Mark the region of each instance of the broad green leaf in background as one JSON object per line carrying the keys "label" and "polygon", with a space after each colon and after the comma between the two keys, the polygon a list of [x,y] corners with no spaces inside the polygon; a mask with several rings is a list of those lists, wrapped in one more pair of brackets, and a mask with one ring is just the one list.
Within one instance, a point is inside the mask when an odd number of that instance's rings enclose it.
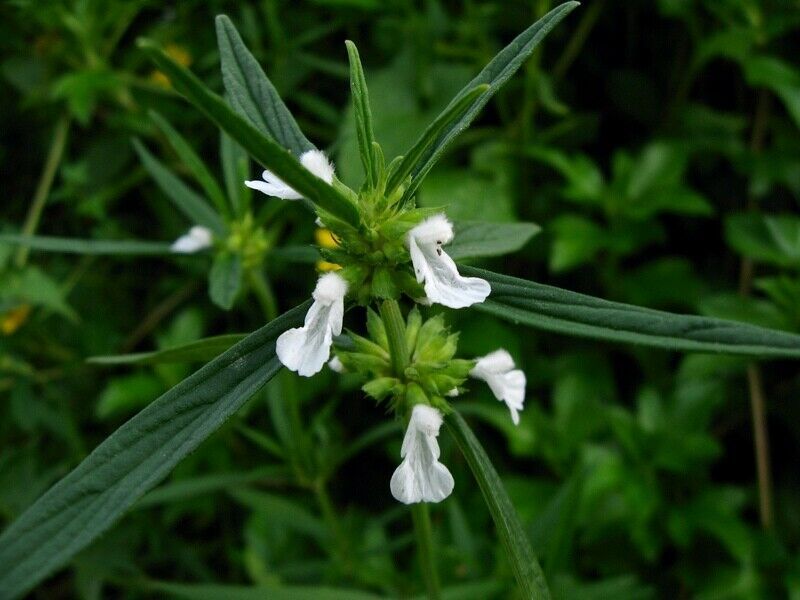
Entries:
{"label": "broad green leaf in background", "polygon": [[5,273],[0,273],[0,305],[5,310],[5,305],[10,305],[9,307],[23,303],[39,306],[53,311],[75,322],[79,319],[77,314],[67,302],[64,290],[61,285],[44,272],[33,266],[29,266],[21,271],[9,271]]}
{"label": "broad green leaf in background", "polygon": [[446,248],[447,253],[455,260],[478,257],[499,256],[520,250],[528,241],[540,231],[540,227],[532,223],[488,223],[476,221],[461,221],[454,223],[455,236],[453,240]]}
{"label": "broad green leaf in background", "polygon": [[275,354],[275,341],[282,332],[301,323],[310,303],[306,302],[283,315],[252,334],[162,396],[122,426],[102,443],[77,467],[48,491],[9,526],[0,537],[0,595],[4,600],[21,597],[40,581],[64,565],[75,555],[115,523],[137,500],[158,483],[187,455],[216,430],[267,382],[277,373],[281,366]]}
{"label": "broad green leaf in background", "polygon": [[316,148],[305,137],[276,90],[253,55],[248,50],[230,19],[225,14],[216,17],[216,27],[223,79],[230,103],[237,112],[246,119],[258,130],[289,150],[296,156]]}
{"label": "broad green leaf in background", "polygon": [[544,575],[531,547],[526,533],[498,475],[482,447],[461,415],[456,411],[446,417],[445,424],[458,445],[477,481],[488,506],[516,579],[522,597],[526,600],[549,600],[550,596]]}
{"label": "broad green leaf in background", "polygon": [[221,215],[229,215],[230,211],[226,197],[216,179],[202,160],[186,140],[165,118],[155,111],[151,110],[149,115],[167,139],[177,155],[190,172],[207,196],[214,204]]}
{"label": "broad green leaf in background", "polygon": [[152,41],[141,39],[138,45],[170,79],[174,87],[244,148],[255,159],[303,196],[333,215],[354,226],[359,224],[359,214],[353,203],[334,188],[306,170],[291,153],[263,134],[247,121],[232,110],[222,98],[210,90],[192,73],[172,59]]}
{"label": "broad green leaf in background", "polygon": [[100,394],[95,410],[96,416],[102,420],[128,413],[129,414],[142,408],[164,391],[164,385],[153,373],[143,372],[138,372],[121,376],[110,381]]}
{"label": "broad green leaf in background", "polygon": [[226,228],[221,218],[207,203],[202,197],[190,188],[179,178],[168,169],[137,140],[133,140],[133,145],[145,168],[165,195],[171,199],[175,205],[190,221],[192,225],[200,225],[210,228],[216,235],[224,235]]}
{"label": "broad green leaf in background", "polygon": [[373,188],[377,186],[379,174],[378,170],[379,166],[374,145],[376,143],[372,123],[372,114],[369,102],[369,96],[363,69],[357,47],[348,39],[346,45],[350,67],[350,86],[355,113],[357,137],[361,159],[369,187]]}
{"label": "broad green leaf in background", "polygon": [[415,143],[404,155],[397,168],[391,175],[387,183],[385,193],[388,196],[411,175],[424,153],[452,123],[458,121],[480,96],[489,90],[489,84],[484,84],[471,89],[456,101],[452,102],[426,129]]}
{"label": "broad green leaf in background", "polygon": [[225,252],[217,255],[214,259],[209,275],[209,295],[213,302],[225,310],[229,310],[233,305],[242,287],[243,275],[242,257],[238,254]]}
{"label": "broad green leaf in background", "polygon": [[433,144],[424,152],[412,173],[410,183],[404,194],[404,200],[412,196],[423,179],[456,137],[466,130],[477,115],[489,100],[519,68],[548,33],[568,14],[580,4],[574,1],[564,3],[552,10],[522,33],[492,59],[482,71],[453,99],[450,106],[460,101],[463,96],[472,92],[475,88],[484,84],[489,84],[489,89],[475,99],[470,109],[466,111],[462,117],[444,130]]}
{"label": "broad green leaf in background", "polygon": [[780,215],[766,216],[756,213],[741,213],[728,216],[725,222],[725,233],[727,242],[736,250],[747,257],[784,267],[800,267],[800,217],[793,215]]}
{"label": "broad green leaf in background", "polygon": [[765,357],[800,358],[800,335],[723,320],[697,316],[674,314],[605,300],[472,267],[459,267],[465,275],[482,277],[490,283],[492,291],[488,299],[474,308],[510,321],[565,334],[621,342],[646,345],[676,351],[723,353]]}
{"label": "broad green leaf in background", "polygon": [[91,255],[163,255],[172,253],[169,243],[134,240],[90,240],[43,236],[27,236],[15,234],[0,234],[0,244],[7,244],[23,246],[35,250]]}
{"label": "broad green leaf in background", "polygon": [[87,362],[100,365],[120,365],[124,364],[139,365],[147,365],[173,363],[204,362],[211,360],[238,342],[245,338],[246,334],[226,334],[194,341],[184,344],[167,348],[162,350],[129,354],[90,357]]}
{"label": "broad green leaf in background", "polygon": [[756,56],[748,55],[743,61],[744,75],[750,85],[755,86],[762,86],[771,90],[782,100],[787,111],[797,127],[800,128],[800,71],[787,62],[771,56]]}

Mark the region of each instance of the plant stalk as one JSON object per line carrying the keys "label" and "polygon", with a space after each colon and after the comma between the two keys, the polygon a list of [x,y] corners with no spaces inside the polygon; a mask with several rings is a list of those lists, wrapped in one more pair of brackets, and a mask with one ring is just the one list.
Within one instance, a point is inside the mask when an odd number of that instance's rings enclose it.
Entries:
{"label": "plant stalk", "polygon": [[386,330],[389,346],[392,368],[396,376],[402,376],[408,364],[408,351],[405,338],[405,321],[400,310],[397,300],[385,300],[380,307],[380,314]]}
{"label": "plant stalk", "polygon": [[[441,600],[440,583],[434,559],[434,551],[430,518],[428,506],[424,503],[413,504],[411,509],[419,560],[429,599],[434,600]],[[379,309],[386,331],[392,368],[396,375],[402,376],[408,364],[409,355],[405,335],[405,322],[397,300],[384,300]]]}
{"label": "plant stalk", "polygon": [[441,600],[440,582],[434,559],[434,552],[429,507],[425,502],[412,505],[411,509],[420,566],[426,586],[428,596],[430,600]]}
{"label": "plant stalk", "polygon": [[[68,115],[64,115],[59,120],[56,125],[47,158],[25,220],[21,234],[28,236],[33,235],[37,228],[56,173],[62,159],[67,142],[71,119]],[[18,250],[15,257],[15,265],[21,269],[26,263],[31,249],[23,245]]]}
{"label": "plant stalk", "polygon": [[273,291],[267,279],[261,270],[254,268],[247,271],[247,277],[253,292],[258,300],[267,321],[271,321],[278,317],[278,305]]}
{"label": "plant stalk", "polygon": [[[774,521],[770,450],[766,411],[766,398],[763,387],[760,368],[757,363],[753,362],[747,365],[747,376],[751,410],[751,416],[754,435],[754,447],[758,485],[760,521],[764,529],[771,529]],[[767,131],[771,102],[769,92],[762,89],[758,97],[750,143],[750,149],[753,154],[758,154],[762,151]],[[739,278],[739,293],[743,298],[750,295],[756,265],[752,259],[745,257],[741,262]],[[751,196],[748,202],[748,210],[757,211],[755,199]]]}

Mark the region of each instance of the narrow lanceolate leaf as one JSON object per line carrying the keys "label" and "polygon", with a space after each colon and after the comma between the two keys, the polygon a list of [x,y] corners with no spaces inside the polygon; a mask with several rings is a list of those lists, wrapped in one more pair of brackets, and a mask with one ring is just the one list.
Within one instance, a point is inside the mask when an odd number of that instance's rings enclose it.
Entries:
{"label": "narrow lanceolate leaf", "polygon": [[164,53],[156,44],[148,40],[139,40],[139,46],[169,78],[174,88],[205,114],[236,141],[254,158],[304,197],[345,222],[355,226],[359,225],[359,215],[355,205],[342,194],[303,167],[292,153],[263,134],[237,113],[219,96],[210,90],[193,74]]}
{"label": "narrow lanceolate leaf", "polygon": [[225,235],[225,225],[220,217],[203,198],[184,183],[180,178],[175,175],[154,156],[137,140],[133,140],[134,147],[143,165],[160,189],[189,220],[192,225],[201,225],[207,227],[219,235]]}
{"label": "narrow lanceolate leaf", "polygon": [[167,476],[171,469],[215,431],[281,368],[275,353],[275,340],[286,329],[300,325],[309,306],[308,302],[278,318],[252,334],[162,396],[118,429],[70,473],[48,491],[8,527],[0,537],[0,598],[8,600],[22,596],[44,578],[67,563],[75,555],[115,523],[136,501]]}
{"label": "narrow lanceolate leaf", "polygon": [[347,50],[350,68],[350,85],[355,114],[357,137],[362,162],[369,186],[373,189],[377,184],[379,176],[377,162],[374,149],[375,140],[372,123],[372,117],[367,86],[358,50],[352,41],[348,40],[345,42]]}
{"label": "narrow lanceolate leaf", "polygon": [[198,340],[185,344],[155,351],[116,355],[88,357],[87,362],[100,365],[144,365],[197,362],[208,362],[238,342],[245,338],[246,334],[226,334]]}
{"label": "narrow lanceolate leaf", "polygon": [[[488,84],[483,84],[472,89],[455,100],[430,124],[408,152],[403,156],[395,170],[391,173],[386,186],[385,195],[388,196],[411,175],[425,154],[449,127],[454,123],[459,121],[474,104],[480,96],[489,90]],[[414,191],[407,190],[403,198],[410,198]]]}
{"label": "narrow lanceolate leaf", "polygon": [[235,142],[225,133],[221,131],[220,142],[220,151],[224,182],[229,201],[235,215],[240,216],[244,215],[250,207],[251,190],[243,183],[250,178],[249,158],[240,145]]}
{"label": "narrow lanceolate leaf", "polygon": [[226,15],[219,15],[216,19],[216,27],[223,80],[229,100],[234,109],[257,129],[297,156],[309,150],[315,149],[314,145],[306,139],[296,122],[270,81],[255,58],[246,47],[234,25]]}
{"label": "narrow lanceolate leaf", "polygon": [[79,239],[43,236],[29,236],[13,234],[0,234],[0,244],[6,244],[22,246],[34,250],[87,255],[131,255],[135,256],[148,255],[162,255],[171,253],[169,243],[132,240],[101,240]]}
{"label": "narrow lanceolate leaf", "polygon": [[454,229],[455,235],[452,242],[445,248],[448,254],[455,260],[480,257],[499,256],[518,251],[535,235],[542,229],[534,223],[491,223],[475,221],[454,222]]}
{"label": "narrow lanceolate leaf", "polygon": [[404,200],[411,197],[425,176],[456,137],[466,130],[477,115],[489,100],[519,68],[549,32],[568,14],[580,4],[572,1],[560,5],[545,15],[516,38],[490,61],[484,69],[468,84],[456,96],[445,111],[446,112],[455,104],[479,85],[489,84],[488,90],[476,97],[460,119],[451,123],[441,132],[416,163],[411,175],[411,181],[404,193]]}
{"label": "narrow lanceolate leaf", "polygon": [[777,357],[800,358],[800,335],[759,327],[733,321],[697,316],[674,314],[605,300],[545,285],[470,267],[459,267],[464,274],[484,278],[490,283],[492,290],[488,299],[474,308],[514,322],[566,334],[612,341],[646,345],[670,350],[733,354],[760,357]]}
{"label": "narrow lanceolate leaf", "polygon": [[205,164],[186,140],[165,118],[155,111],[151,110],[149,116],[163,133],[178,156],[208,197],[215,205],[220,214],[229,215],[229,208],[226,197],[217,181]]}
{"label": "narrow lanceolate leaf", "polygon": [[458,445],[477,481],[489,509],[521,593],[521,597],[527,600],[548,600],[550,595],[542,570],[536,558],[517,514],[494,467],[477,439],[461,415],[456,411],[446,417],[445,424]]}

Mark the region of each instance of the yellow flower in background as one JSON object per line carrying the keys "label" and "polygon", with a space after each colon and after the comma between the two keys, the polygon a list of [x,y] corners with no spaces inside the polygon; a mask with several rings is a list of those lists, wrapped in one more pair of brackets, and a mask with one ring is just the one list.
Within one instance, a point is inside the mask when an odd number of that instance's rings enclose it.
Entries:
{"label": "yellow flower in background", "polygon": [[[327,249],[335,249],[339,245],[335,237],[330,230],[323,228],[318,228],[315,232],[315,240],[320,247]],[[323,272],[337,271],[342,268],[340,265],[320,259],[316,264],[317,270]]]}
{"label": "yellow flower in background", "polygon": [[[191,55],[187,49],[177,44],[172,43],[165,45],[164,50],[166,54],[182,66],[187,67],[192,63],[192,59]],[[157,85],[167,88],[172,88],[170,80],[165,74],[158,70],[154,70],[150,76],[150,80]]]}
{"label": "yellow flower in background", "polygon": [[11,335],[21,327],[27,320],[33,308],[27,304],[22,305],[10,310],[0,317],[0,330],[5,335]]}

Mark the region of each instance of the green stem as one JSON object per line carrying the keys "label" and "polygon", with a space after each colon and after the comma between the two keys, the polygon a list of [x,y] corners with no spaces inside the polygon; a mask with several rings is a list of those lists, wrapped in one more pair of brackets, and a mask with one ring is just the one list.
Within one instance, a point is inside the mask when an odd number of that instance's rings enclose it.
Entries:
{"label": "green stem", "polygon": [[434,559],[434,555],[431,524],[428,504],[422,503],[414,504],[411,508],[420,565],[425,582],[429,600],[441,600],[440,582]]}
{"label": "green stem", "polygon": [[385,300],[380,307],[380,314],[385,326],[388,340],[391,362],[394,373],[398,376],[402,376],[408,364],[408,351],[405,338],[405,321],[400,310],[397,300]]}
{"label": "green stem", "polygon": [[[434,560],[434,553],[428,504],[420,503],[411,507],[419,560],[421,568],[430,600],[440,600],[441,596],[439,579]],[[402,376],[408,364],[409,356],[405,335],[406,325],[397,300],[385,300],[380,306],[380,312],[386,331],[392,368],[396,375]]]}
{"label": "green stem", "polygon": [[[30,236],[34,234],[37,228],[56,173],[65,149],[71,120],[68,115],[64,115],[59,120],[55,128],[48,155],[26,218],[22,231],[23,235]],[[15,259],[16,266],[21,268],[26,264],[30,250],[28,246],[22,246],[18,249]]]}
{"label": "green stem", "polygon": [[278,308],[276,299],[273,291],[268,281],[262,272],[255,268],[248,271],[247,276],[252,290],[258,300],[268,322],[278,317]]}
{"label": "green stem", "polygon": [[315,481],[313,486],[315,496],[324,520],[335,542],[334,547],[331,552],[332,558],[340,560],[342,570],[345,574],[349,574],[350,568],[347,558],[347,538],[330,497],[325,480],[320,478]]}

